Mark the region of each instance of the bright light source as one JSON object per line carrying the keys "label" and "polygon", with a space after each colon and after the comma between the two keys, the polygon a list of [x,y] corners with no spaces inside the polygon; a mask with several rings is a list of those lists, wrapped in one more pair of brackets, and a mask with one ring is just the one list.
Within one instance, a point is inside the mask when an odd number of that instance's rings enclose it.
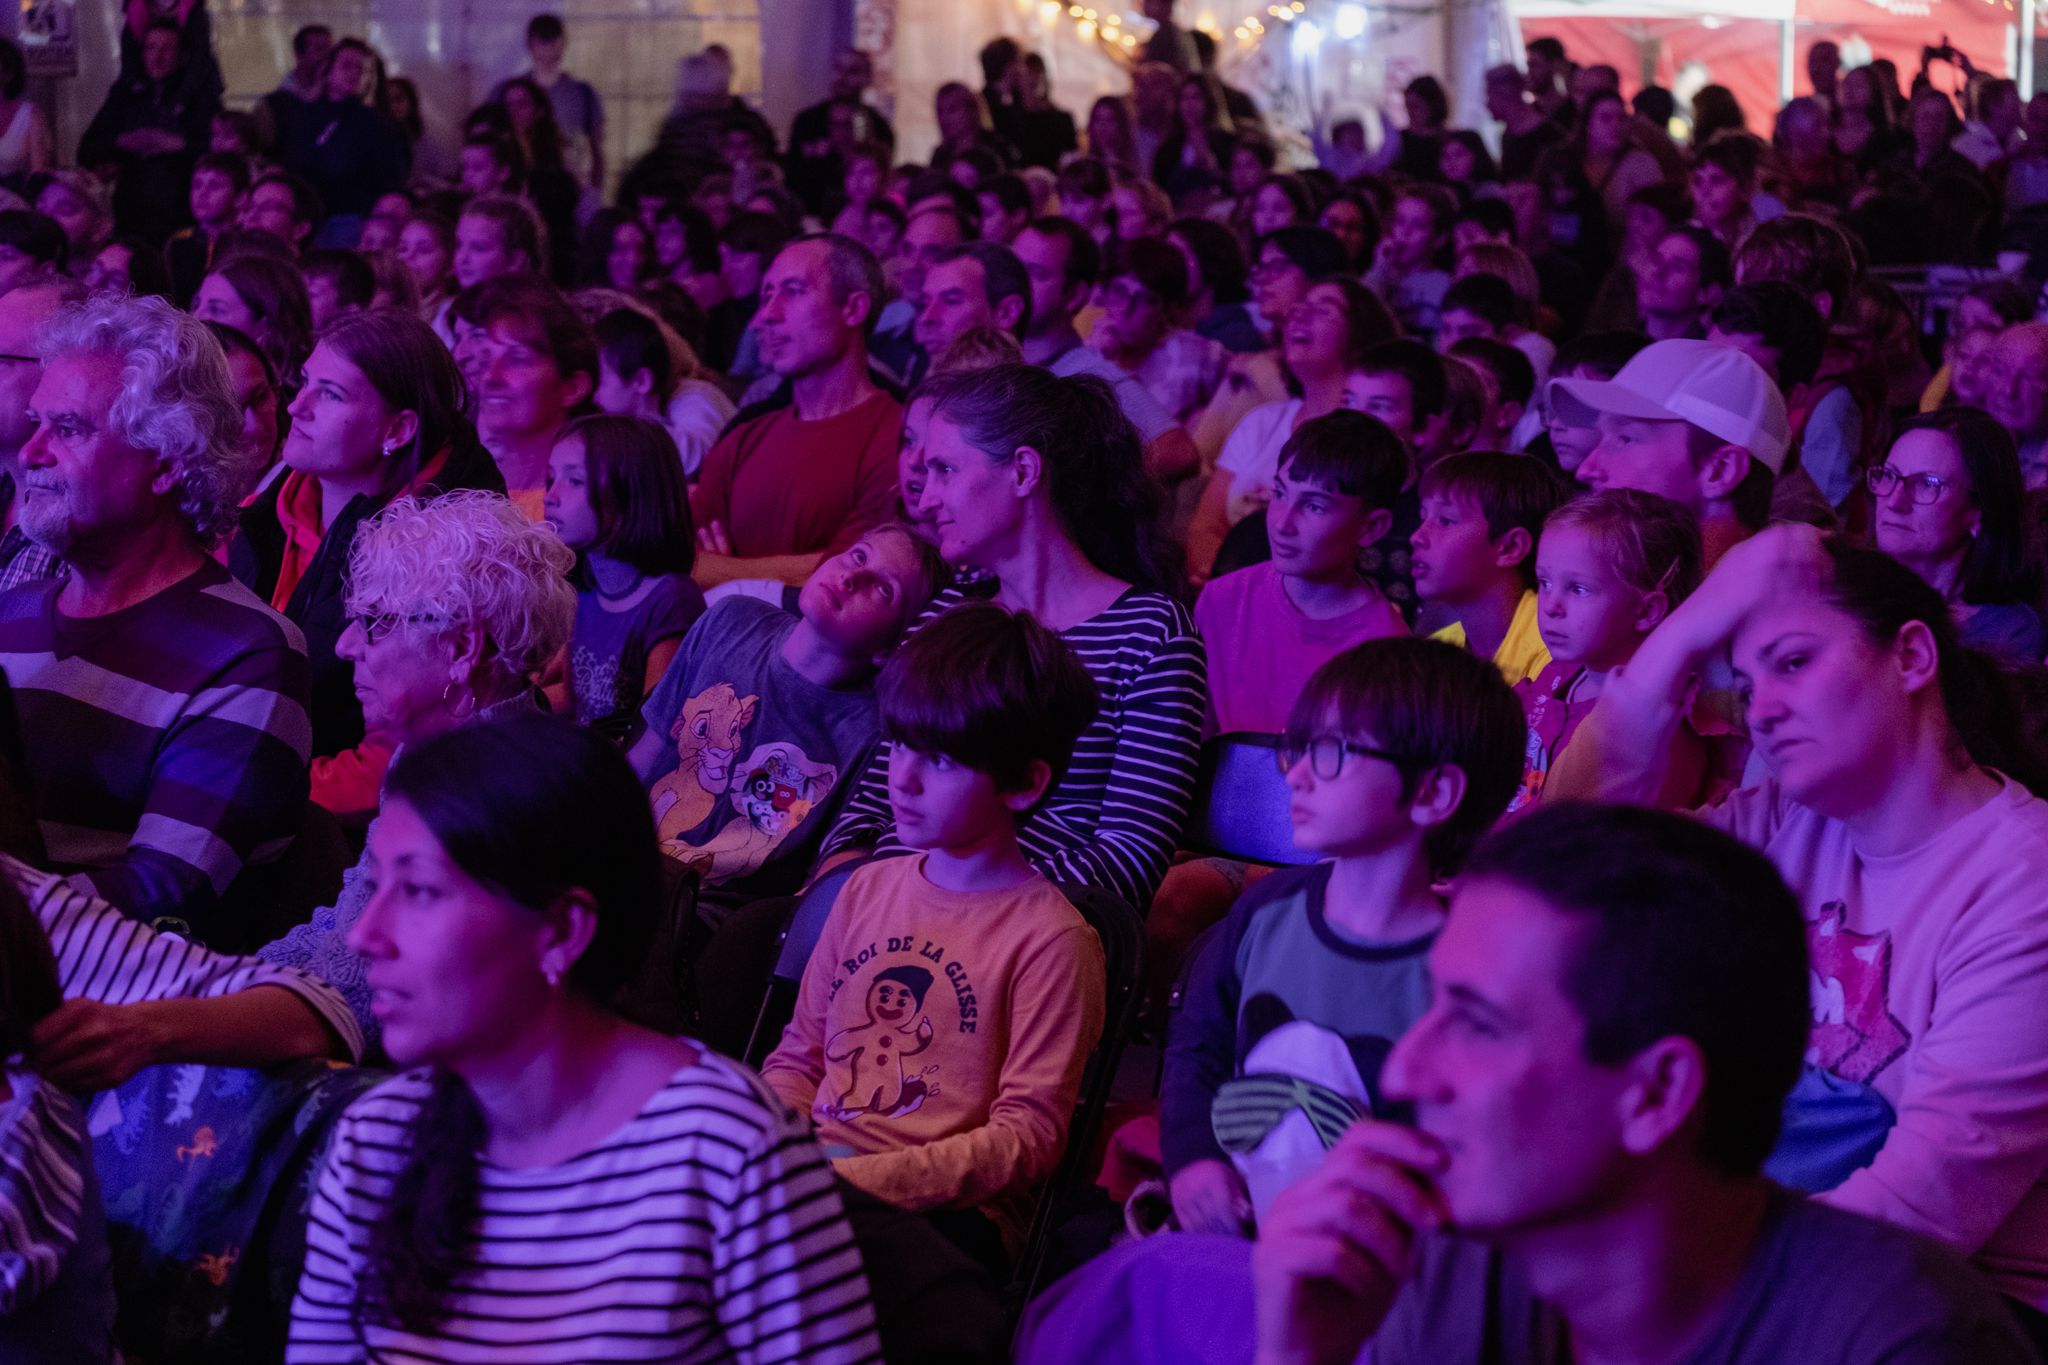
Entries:
{"label": "bright light source", "polygon": [[1134,35],[1126,32],[1121,35],[1119,41],[1124,48],[1128,50],[1135,48],[1137,40]]}
{"label": "bright light source", "polygon": [[1709,30],[1716,30],[1723,26],[1723,20],[1717,16],[1704,16],[1700,21],[1702,27]]}
{"label": "bright light source", "polygon": [[1305,13],[1306,8],[1304,0],[1292,0],[1290,7],[1296,14]]}
{"label": "bright light source", "polygon": [[1364,35],[1367,23],[1367,12],[1361,4],[1342,4],[1337,7],[1334,18],[1334,32],[1336,37],[1342,40],[1356,40]]}
{"label": "bright light source", "polygon": [[1318,49],[1323,36],[1321,31],[1313,21],[1305,21],[1295,25],[1290,45],[1295,55],[1300,58],[1312,58]]}
{"label": "bright light source", "polygon": [[1096,33],[1096,24],[1084,18],[1077,25],[1076,31],[1079,38],[1083,43],[1092,42]]}
{"label": "bright light source", "polygon": [[1061,7],[1057,0],[1044,0],[1040,7],[1040,13],[1043,19],[1049,22],[1054,20],[1060,15]]}

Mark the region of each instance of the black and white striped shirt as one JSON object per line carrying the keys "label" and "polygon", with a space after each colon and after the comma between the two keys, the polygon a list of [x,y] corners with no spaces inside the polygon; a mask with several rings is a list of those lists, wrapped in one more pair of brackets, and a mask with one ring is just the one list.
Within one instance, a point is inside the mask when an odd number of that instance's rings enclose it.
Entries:
{"label": "black and white striped shirt", "polygon": [[[1060,634],[1095,679],[1101,710],[1076,745],[1070,766],[1057,786],[1019,822],[1018,841],[1035,867],[1052,881],[1075,881],[1116,892],[1143,913],[1167,870],[1189,814],[1208,695],[1205,652],[1188,611],[1179,603],[1159,593],[1130,589],[1106,610]],[[855,845],[900,852],[887,795],[887,744],[868,768],[824,847],[827,854]],[[972,597],[986,596],[989,584],[950,588],[935,600],[919,624]]]}
{"label": "black and white striped shirt", "polygon": [[555,1167],[514,1170],[480,1159],[476,1244],[431,1338],[360,1320],[358,1287],[371,1230],[410,1151],[419,1112],[431,1089],[426,1070],[409,1071],[366,1094],[341,1118],[319,1176],[308,1227],[306,1263],[291,1313],[287,1365],[380,1361],[598,1365],[602,1362],[864,1362],[881,1360],[865,1273],[827,1163],[800,1120],[735,1063],[704,1050],[604,1144]]}
{"label": "black and white striped shirt", "polygon": [[331,988],[294,969],[275,966],[255,958],[223,955],[180,937],[159,932],[54,875],[0,855],[0,870],[16,884],[45,930],[55,956],[63,996],[118,1006],[167,1000],[221,998],[257,986],[274,986],[294,993],[319,1016],[345,1045],[351,1058],[359,1060],[365,1046],[361,1029],[345,1000]]}

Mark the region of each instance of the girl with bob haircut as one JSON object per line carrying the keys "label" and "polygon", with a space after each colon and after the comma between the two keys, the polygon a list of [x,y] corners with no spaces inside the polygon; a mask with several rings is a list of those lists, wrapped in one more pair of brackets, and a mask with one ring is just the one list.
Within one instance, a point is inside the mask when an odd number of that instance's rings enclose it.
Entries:
{"label": "girl with bob haircut", "polygon": [[2010,433],[1986,413],[1974,407],[1948,407],[1904,422],[1884,461],[1867,472],[1875,545],[1914,570],[1947,601],[1962,643],[2026,665],[2039,662],[2048,643],[2032,603],[2040,588],[2040,568],[2025,518],[2026,495],[2016,447]]}
{"label": "girl with bob haircut", "polygon": [[748,1071],[688,1039],[669,1038],[624,1019],[606,1003],[632,976],[649,947],[661,898],[660,855],[645,794],[622,756],[598,735],[558,720],[531,715],[455,728],[409,747],[394,766],[366,858],[375,890],[347,937],[367,959],[386,1049],[407,1071],[358,1099],[340,1120],[316,1181],[304,1271],[292,1307],[288,1359],[446,1357],[508,1364],[551,1358],[857,1362],[880,1358],[865,1275],[827,1163],[807,1130]]}
{"label": "girl with bob haircut", "polygon": [[1655,796],[1673,734],[1703,663],[1727,649],[1765,780],[1697,813],[1768,855],[1803,902],[1816,980],[1851,1002],[1840,1020],[1817,1010],[1804,1076],[1794,1091],[1769,1173],[1828,1204],[1906,1226],[1968,1253],[2039,1337],[2048,1300],[2048,1051],[2048,1014],[2039,1005],[2048,972],[2048,803],[2039,798],[2048,770],[2021,721],[2014,683],[1983,655],[1962,646],[1944,597],[1899,560],[1783,523],[1736,545],[1614,677],[1551,778],[1545,799],[1571,795],[1642,801]]}
{"label": "girl with bob haircut", "polygon": [[544,512],[566,545],[577,553],[577,610],[569,661],[570,708],[577,723],[594,727],[623,746],[637,737],[641,705],[667,669],[689,627],[704,612],[704,595],[688,576],[695,560],[695,534],[681,462],[674,441],[658,422],[609,414],[579,418],[565,427],[551,454]]}

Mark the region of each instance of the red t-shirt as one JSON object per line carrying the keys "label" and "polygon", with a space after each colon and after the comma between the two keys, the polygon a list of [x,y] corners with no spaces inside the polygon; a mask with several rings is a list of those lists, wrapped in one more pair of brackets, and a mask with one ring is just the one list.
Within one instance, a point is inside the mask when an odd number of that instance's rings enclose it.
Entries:
{"label": "red t-shirt", "polygon": [[728,432],[707,453],[692,495],[692,514],[699,527],[722,521],[736,558],[842,551],[868,529],[893,515],[897,493],[897,454],[902,416],[901,405],[881,390],[847,412],[819,421],[800,420],[792,406],[766,414]]}

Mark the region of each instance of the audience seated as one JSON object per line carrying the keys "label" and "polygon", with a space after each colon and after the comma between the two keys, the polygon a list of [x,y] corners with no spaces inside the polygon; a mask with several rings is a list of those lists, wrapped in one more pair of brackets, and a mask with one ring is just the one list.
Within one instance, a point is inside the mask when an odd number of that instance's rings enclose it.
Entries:
{"label": "audience seated", "polygon": [[340,1121],[318,1175],[287,1357],[462,1353],[508,1363],[624,1337],[664,1348],[829,1361],[873,1360],[878,1352],[864,1275],[825,1162],[803,1125],[741,1068],[692,1042],[657,1035],[611,1012],[606,998],[635,971],[654,926],[660,867],[647,805],[623,758],[590,732],[538,716],[457,727],[401,754],[366,859],[379,885],[348,934],[368,960],[387,1050],[408,1070],[359,1098]]}
{"label": "audience seated", "polygon": [[305,367],[304,385],[287,410],[292,423],[280,457],[286,472],[241,509],[227,564],[235,577],[286,617],[303,633],[310,667],[311,799],[357,827],[374,812],[394,737],[368,731],[356,668],[337,648],[352,623],[350,570],[357,529],[398,498],[427,497],[455,488],[504,488],[464,415],[463,389],[452,360],[424,321],[387,310],[346,319],[324,334]]}
{"label": "audience seated", "polygon": [[810,1115],[844,1179],[901,1207],[922,1210],[960,1247],[1001,1273],[1022,1250],[1038,1185],[1057,1163],[1087,1058],[1103,1030],[1104,954],[1089,925],[1018,847],[1016,824],[1061,778],[1075,743],[1098,710],[1094,680],[1066,644],[1038,622],[993,604],[966,604],[937,617],[892,656],[877,685],[889,744],[888,797],[898,839],[921,856],[881,860],[858,870],[840,893],[808,962],[792,1019],[761,1077],[797,1113]]}
{"label": "audience seated", "polygon": [[28,785],[50,859],[138,920],[178,919],[202,936],[237,931],[218,917],[221,902],[246,866],[278,857],[296,831],[307,788],[307,659],[301,634],[233,579],[207,553],[231,527],[244,479],[240,415],[220,347],[200,324],[154,299],[101,299],[66,310],[41,335],[42,375],[29,402],[38,429],[23,448],[22,530],[70,568],[67,576],[0,595],[0,646],[21,712]]}
{"label": "audience seated", "polygon": [[691,501],[701,552],[693,576],[706,588],[737,579],[765,578],[796,585],[886,517],[893,498],[891,479],[901,419],[901,403],[869,376],[867,343],[882,292],[881,273],[867,249],[844,237],[813,233],[778,253],[763,282],[761,308],[755,319],[763,359],[789,383],[790,404],[752,417],[744,411],[706,456]]}
{"label": "audience seated", "polygon": [[[1195,753],[1207,700],[1203,651],[1188,613],[1166,590],[1179,583],[1180,566],[1160,531],[1160,491],[1143,475],[1136,432],[1120,415],[1107,385],[1091,378],[1060,379],[1034,366],[1007,366],[947,376],[927,389],[933,405],[923,439],[927,480],[921,504],[947,563],[982,571],[982,577],[947,588],[926,611],[931,616],[992,589],[995,602],[1027,612],[1063,637],[1095,678],[1102,704],[1061,780],[1020,823],[1017,835],[1028,857],[1050,878],[1104,888],[1143,908],[1164,875],[1192,795]],[[888,820],[884,757],[872,762],[825,844],[825,854],[902,847]]]}
{"label": "audience seated", "polygon": [[1953,1252],[1909,1232],[1781,1190],[1761,1173],[1808,1038],[1808,961],[1797,901],[1770,863],[1725,835],[1671,815],[1564,804],[1512,824],[1474,852],[1428,955],[1428,1004],[1382,1064],[1385,1099],[1413,1106],[1408,1122],[1364,1119],[1326,1138],[1323,1164],[1275,1202],[1252,1245],[1233,1238],[1175,1236],[1134,1243],[1058,1285],[1035,1306],[1019,1343],[1023,1365],[1065,1360],[1350,1362],[1407,1363],[1497,1359],[1504,1341],[1530,1362],[1654,1358],[1676,1350],[1699,1362],[2021,1362],[2033,1355],[2008,1312]]}
{"label": "audience seated", "polygon": [[[1175,1218],[1186,1231],[1242,1235],[1263,1217],[1275,1198],[1311,1171],[1324,1148],[1313,1115],[1385,1116],[1380,1070],[1390,1045],[1420,1017],[1429,993],[1424,958],[1444,919],[1435,883],[1454,874],[1473,841],[1502,814],[1515,790],[1524,731],[1520,708],[1495,669],[1439,641],[1370,641],[1335,657],[1312,674],[1292,708],[1282,750],[1297,848],[1327,860],[1267,876],[1237,901],[1221,931],[1204,939],[1169,1034],[1161,1096],[1161,1144]],[[1313,1098],[1299,1115],[1280,1093],[1291,1087]]]}
{"label": "audience seated", "polygon": [[[0,1219],[0,1356],[185,1362],[385,1356],[1000,1359],[996,1281],[1016,1308],[1110,1239],[1180,1221],[1259,1239],[1179,1234],[1079,1271],[1038,1310],[1025,1355],[1120,1357],[1134,1332],[1173,1359],[1493,1358],[1880,1359],[2004,1359],[2011,1339],[1968,1277],[1908,1234],[1971,1257],[2038,1346],[2048,1345],[2039,918],[2028,899],[2048,750],[2038,493],[2048,482],[2048,329],[2035,322],[2048,97],[2022,108],[1991,54],[1928,46],[1915,79],[1817,41],[1769,142],[1752,134],[1718,64],[1681,104],[1542,31],[1485,78],[1486,119],[1454,127],[1479,90],[1409,72],[1406,119],[1259,104],[1217,79],[1215,40],[1168,0],[1146,0],[1147,39],[1079,10],[1128,80],[1077,120],[1058,105],[1074,74],[1011,37],[980,48],[978,81],[937,72],[938,147],[907,164],[864,89],[920,81],[947,47],[836,53],[832,93],[778,137],[722,43],[681,58],[674,106],[648,146],[602,113],[625,68],[566,76],[561,15],[522,15],[530,68],[477,71],[488,102],[451,110],[441,76],[318,23],[293,36],[290,75],[251,112],[224,84],[206,0],[134,0],[93,126],[51,136],[52,76],[0,40],[0,637],[20,738],[0,715],[0,864],[53,944],[62,1003],[0,885],[0,932],[29,1004],[1,992],[0,1155],[46,1150],[31,1221]],[[1571,803],[1584,795],[1693,810],[1765,851],[1809,920],[1807,1056],[1787,1099],[1781,1040],[1742,1052],[1659,995],[1621,1042],[1570,1055],[1612,1012],[1588,983],[1622,899],[1741,946],[1779,885],[1690,825]],[[1442,1080],[1485,1048],[1438,1045],[1505,991],[1552,1029],[1486,1087],[1546,1090],[1493,1110]],[[1760,950],[1686,987],[1775,998],[1786,953]],[[1308,871],[1175,852],[1263,849],[1290,800]],[[1139,1066],[1110,1065],[1133,1036],[1168,1052],[1164,1151]],[[791,988],[802,1002],[764,1089],[705,1049],[766,1055]],[[1245,41],[1293,44],[1310,75],[1341,56],[1288,13]],[[1354,701],[1426,714],[1429,759]],[[1692,940],[1628,941],[1654,990]],[[1637,1311],[1597,1312],[1570,1285],[1593,1264]],[[1455,886],[1437,880],[1496,822],[1499,858]],[[1276,741],[1293,763],[1258,796],[1239,761]],[[799,903],[814,969],[769,968]],[[765,1220],[734,1212],[753,1180],[795,1202]],[[645,1137],[658,1176],[599,1171]],[[106,1311],[93,1223],[102,1208],[115,1302]],[[1085,1150],[1113,1085],[1108,1160]],[[1148,917],[1139,952],[1110,900]]]}

